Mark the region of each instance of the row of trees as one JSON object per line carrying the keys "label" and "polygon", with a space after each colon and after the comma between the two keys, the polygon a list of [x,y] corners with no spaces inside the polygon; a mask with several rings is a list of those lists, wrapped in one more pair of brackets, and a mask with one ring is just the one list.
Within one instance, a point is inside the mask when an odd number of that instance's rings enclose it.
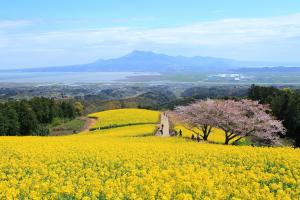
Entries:
{"label": "row of trees", "polygon": [[199,101],[190,105],[177,107],[174,112],[170,113],[173,119],[183,124],[192,131],[194,127],[199,129],[203,132],[200,136],[204,140],[208,140],[210,134],[213,128],[218,128],[224,131],[225,139],[224,144],[229,144],[230,141],[237,142],[242,138],[247,137],[251,137],[267,145],[272,145],[279,144],[279,136],[285,134],[286,130],[280,121],[275,119],[269,114],[271,110],[267,105],[258,104],[258,101],[246,100],[234,101],[236,100],[207,100],[205,101]]}
{"label": "row of trees", "polygon": [[79,115],[83,112],[82,104],[78,103],[73,103],[69,101],[56,101],[52,99],[41,97],[36,97],[30,100],[10,101],[0,105],[0,135],[48,135],[49,133],[48,125],[52,123],[54,119],[72,119]]}
{"label": "row of trees", "polygon": [[273,115],[277,117],[278,119],[283,121],[283,124],[287,130],[286,136],[295,140],[296,142],[296,146],[300,146],[300,96],[299,92],[290,89],[284,88],[286,89],[280,89],[272,87],[264,87],[252,85],[249,91],[248,95],[250,99],[258,101],[263,104],[269,104],[272,111]]}

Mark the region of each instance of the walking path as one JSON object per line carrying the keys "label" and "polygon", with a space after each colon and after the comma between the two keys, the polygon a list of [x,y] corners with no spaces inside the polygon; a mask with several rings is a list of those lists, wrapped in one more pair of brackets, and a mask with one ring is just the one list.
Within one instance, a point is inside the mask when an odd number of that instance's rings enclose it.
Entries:
{"label": "walking path", "polygon": [[161,122],[160,127],[161,129],[163,125],[163,132],[162,136],[165,137],[166,137],[170,136],[169,129],[169,120],[167,116],[163,113],[161,115]]}
{"label": "walking path", "polygon": [[81,118],[85,121],[85,125],[84,126],[81,130],[80,132],[84,132],[89,131],[92,126],[96,123],[96,119],[87,117],[85,117]]}

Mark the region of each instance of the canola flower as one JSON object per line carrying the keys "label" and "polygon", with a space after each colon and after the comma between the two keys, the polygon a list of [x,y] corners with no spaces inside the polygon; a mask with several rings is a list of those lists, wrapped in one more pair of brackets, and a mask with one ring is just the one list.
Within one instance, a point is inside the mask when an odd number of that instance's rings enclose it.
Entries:
{"label": "canola flower", "polygon": [[120,127],[108,129],[98,130],[81,133],[82,134],[90,135],[101,134],[102,136],[111,137],[121,137],[119,136],[126,137],[136,137],[149,136],[154,135],[154,134],[158,127],[156,124],[146,124],[144,125],[140,125],[130,126]]}
{"label": "canola flower", "polygon": [[289,148],[266,148],[227,146],[212,144],[201,144],[174,138],[142,137],[111,137],[101,134],[82,135],[59,137],[2,137],[0,141],[0,151],[1,155],[0,162],[0,199],[21,199],[27,197],[31,199],[117,199],[247,199],[298,199],[300,192],[300,150]]}
{"label": "canola flower", "polygon": [[157,125],[148,124],[93,131],[70,136],[54,137],[0,137],[0,199],[179,199],[263,199],[299,199],[300,193],[300,150],[287,147],[278,148],[239,146],[229,146],[214,144],[197,143],[174,137],[166,138],[152,136],[140,137],[149,134],[155,129]]}
{"label": "canola flower", "polygon": [[89,117],[92,117],[97,119],[97,120],[96,124],[91,128],[93,129],[102,128],[106,128],[122,126],[128,125],[147,124],[155,124],[159,121],[160,113],[157,111],[148,110],[144,109],[136,109],[132,108],[130,109],[121,109],[111,110],[90,114]]}

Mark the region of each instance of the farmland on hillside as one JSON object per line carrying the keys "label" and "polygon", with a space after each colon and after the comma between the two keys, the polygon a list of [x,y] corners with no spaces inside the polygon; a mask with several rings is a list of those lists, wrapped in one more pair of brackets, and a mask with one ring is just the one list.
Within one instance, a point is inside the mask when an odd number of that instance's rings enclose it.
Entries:
{"label": "farmland on hillside", "polygon": [[93,129],[102,128],[106,128],[124,126],[128,125],[147,124],[154,124],[158,122],[159,120],[159,113],[160,112],[156,111],[141,109],[117,109],[115,110],[111,110],[90,114],[89,117],[95,118],[97,119],[97,123],[91,128]]}
{"label": "farmland on hillside", "polygon": [[[216,144],[198,143],[178,137],[161,137],[153,136],[159,117],[159,112],[143,110],[129,110],[133,113],[143,113],[143,115],[130,116],[128,112],[124,112],[122,117],[110,113],[121,113],[120,109],[104,113],[98,113],[90,116],[106,116],[105,127],[114,124],[123,125],[137,122],[154,123],[139,125],[117,127],[85,132],[75,135],[56,137],[40,137],[36,136],[20,137],[0,137],[0,144],[0,199],[131,199],[279,199],[298,199],[300,192],[300,150],[286,147],[279,148],[240,146],[228,146]],[[217,134],[212,138],[221,136]]]}
{"label": "farmland on hillside", "polygon": [[155,124],[146,124],[142,125],[128,126],[120,127],[108,129],[96,130],[83,133],[81,133],[82,135],[85,134],[89,136],[90,135],[99,135],[109,137],[132,137],[149,136],[154,135],[154,134],[157,129],[157,125]]}
{"label": "farmland on hillside", "polygon": [[0,187],[1,191],[0,198],[5,199],[21,198],[39,199],[43,197],[49,199],[111,199],[165,199],[298,199],[300,190],[300,149],[284,148],[261,148],[228,146],[190,142],[177,138],[139,137],[111,137],[100,134],[83,135],[56,137],[1,137]]}
{"label": "farmland on hillside", "polygon": [[101,0],[73,1],[1,0],[0,23],[0,200],[300,200],[300,0],[213,1],[195,0],[107,1]]}

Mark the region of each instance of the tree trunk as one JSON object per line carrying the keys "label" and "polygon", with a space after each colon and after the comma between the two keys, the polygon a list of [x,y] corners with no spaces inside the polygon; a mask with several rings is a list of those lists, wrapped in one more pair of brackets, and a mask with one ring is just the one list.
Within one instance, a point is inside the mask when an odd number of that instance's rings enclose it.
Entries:
{"label": "tree trunk", "polygon": [[230,135],[226,130],[225,132],[225,140],[224,144],[227,145],[228,145],[230,140],[229,137],[230,139]]}
{"label": "tree trunk", "polygon": [[212,127],[209,125],[204,125],[202,128],[203,136],[203,140],[206,141],[208,140],[208,137],[211,132]]}
{"label": "tree trunk", "polygon": [[225,141],[225,143],[223,144],[228,145],[229,143],[229,141],[226,136]]}

